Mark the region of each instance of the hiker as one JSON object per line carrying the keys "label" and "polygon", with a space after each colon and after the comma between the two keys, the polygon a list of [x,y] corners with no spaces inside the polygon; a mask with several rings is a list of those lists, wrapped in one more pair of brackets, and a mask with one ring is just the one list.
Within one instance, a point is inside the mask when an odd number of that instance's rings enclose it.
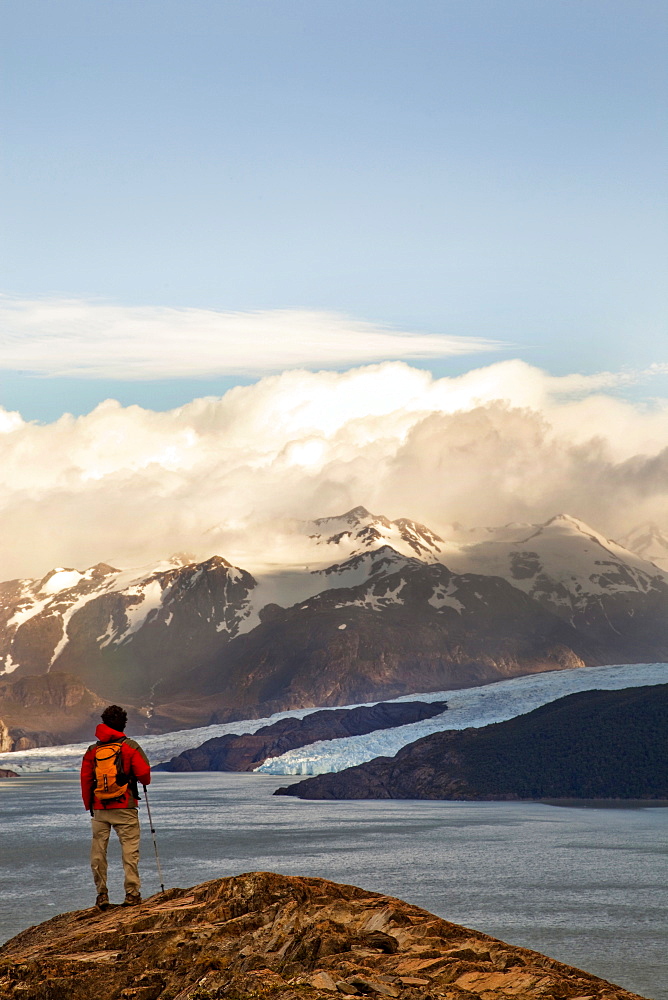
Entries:
{"label": "hiker", "polygon": [[124,732],[127,721],[127,711],[116,705],[110,705],[102,713],[102,723],[96,727],[95,735],[98,741],[87,749],[81,765],[81,784],[83,801],[92,818],[91,868],[97,892],[96,907],[103,911],[110,906],[107,887],[107,847],[112,826],[120,840],[125,878],[125,907],[141,903],[140,880],[138,868],[140,833],[138,811],[138,782],[147,786],[150,782],[150,765],[142,748],[133,740],[126,737]]}

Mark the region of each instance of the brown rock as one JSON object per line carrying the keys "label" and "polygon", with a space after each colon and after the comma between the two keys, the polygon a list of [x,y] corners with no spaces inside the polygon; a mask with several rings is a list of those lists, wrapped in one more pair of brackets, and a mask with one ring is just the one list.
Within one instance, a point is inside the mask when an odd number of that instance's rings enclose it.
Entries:
{"label": "brown rock", "polygon": [[[336,994],[420,1000],[479,998],[483,1000],[574,998],[593,1000],[641,1000],[637,996],[586,973],[440,919],[398,899],[320,879],[291,877],[259,872],[207,882],[187,890],[176,889],[154,896],[137,907],[101,912],[93,909],[63,914],[20,934],[0,948],[0,996],[5,1000],[87,1000],[209,1000],[239,996],[283,1000],[323,1000]],[[507,955],[510,967],[502,969],[492,960]]]}
{"label": "brown rock", "polygon": [[13,740],[8,727],[4,720],[0,718],[0,753],[11,752],[13,748]]}
{"label": "brown rock", "polygon": [[327,971],[319,970],[309,977],[308,982],[310,985],[316,988],[323,989],[333,992],[337,992],[337,988],[336,981]]}
{"label": "brown rock", "polygon": [[78,677],[55,671],[44,675],[34,675],[13,679],[13,675],[0,678],[0,703],[2,707],[2,720],[0,724],[0,747],[4,751],[22,751],[40,746],[50,746],[90,738],[100,717],[99,713],[107,702],[86,688]]}
{"label": "brown rock", "polygon": [[378,994],[382,996],[396,997],[400,997],[400,992],[388,983],[378,979],[373,979],[361,976],[353,976],[348,981],[360,992],[365,995],[372,994]]}

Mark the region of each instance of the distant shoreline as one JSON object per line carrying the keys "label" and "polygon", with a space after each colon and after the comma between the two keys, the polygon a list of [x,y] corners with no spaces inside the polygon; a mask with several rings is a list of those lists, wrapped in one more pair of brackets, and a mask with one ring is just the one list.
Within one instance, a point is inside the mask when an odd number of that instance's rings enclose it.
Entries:
{"label": "distant shoreline", "polygon": [[557,799],[526,800],[548,805],[562,807],[635,809],[640,808],[668,808],[668,799],[579,799],[569,798]]}

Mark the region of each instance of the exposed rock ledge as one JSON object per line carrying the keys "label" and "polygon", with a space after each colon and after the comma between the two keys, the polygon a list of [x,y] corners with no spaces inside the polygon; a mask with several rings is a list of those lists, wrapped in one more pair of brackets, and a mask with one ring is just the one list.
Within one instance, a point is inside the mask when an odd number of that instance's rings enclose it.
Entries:
{"label": "exposed rock ledge", "polygon": [[12,770],[8,769],[0,769],[0,778],[19,777],[18,773]]}
{"label": "exposed rock ledge", "polygon": [[264,997],[276,1000],[310,1000],[348,996],[398,997],[402,1000],[474,1000],[553,998],[561,1000],[639,1000],[638,996],[577,969],[446,921],[401,900],[330,881],[259,872],[211,881],[189,889],[174,889],[146,900],[140,907],[77,911],[59,916],[20,934],[0,948],[0,995],[8,1000],[169,1000]]}

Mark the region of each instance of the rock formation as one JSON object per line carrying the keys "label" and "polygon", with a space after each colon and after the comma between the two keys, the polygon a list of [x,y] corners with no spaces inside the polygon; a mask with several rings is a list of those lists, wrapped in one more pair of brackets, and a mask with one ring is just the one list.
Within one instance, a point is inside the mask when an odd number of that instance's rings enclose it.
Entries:
{"label": "rock formation", "polygon": [[63,914],[20,934],[0,948],[0,995],[7,1000],[189,1000],[268,998],[275,1000],[321,1000],[345,996],[395,997],[401,1000],[510,1000],[641,1000],[636,995],[575,968],[446,921],[398,899],[320,879],[294,877],[258,872],[206,882],[191,889],[172,889],[133,908],[113,908],[105,912],[89,910]]}
{"label": "rock formation", "polygon": [[18,773],[15,772],[9,769],[0,769],[0,778],[19,777]]}
{"label": "rock formation", "polygon": [[494,800],[589,799],[627,799],[668,800],[668,684],[614,691],[587,691],[566,696],[512,720],[484,727],[434,733],[402,748],[393,758],[382,757],[336,773],[318,775],[279,790],[275,793],[309,799],[361,799],[365,798]]}
{"label": "rock formation", "polygon": [[[93,739],[95,727],[100,722],[100,712],[112,699],[104,699],[87,688],[79,677],[55,670],[45,674],[37,674],[16,678],[11,674],[8,679],[0,677],[0,752],[23,751],[37,747],[53,746]],[[134,732],[163,732],[187,727],[191,720],[147,713],[127,705],[129,722]]]}
{"label": "rock formation", "polygon": [[99,712],[108,703],[89,690],[78,677],[55,671],[41,675],[31,675],[19,678],[0,678],[0,752],[25,750],[40,746],[51,746],[88,738],[99,720]]}
{"label": "rock formation", "polygon": [[377,730],[398,727],[442,714],[448,708],[445,702],[400,702],[363,706],[353,709],[326,710],[309,714],[302,719],[287,718],[259,729],[254,734],[232,735],[212,738],[198,747],[187,750],[156,769],[170,771],[252,771],[267,759],[320,740],[328,740],[370,733]]}
{"label": "rock formation", "polygon": [[0,753],[11,752],[14,748],[14,741],[13,736],[4,720],[0,718]]}

